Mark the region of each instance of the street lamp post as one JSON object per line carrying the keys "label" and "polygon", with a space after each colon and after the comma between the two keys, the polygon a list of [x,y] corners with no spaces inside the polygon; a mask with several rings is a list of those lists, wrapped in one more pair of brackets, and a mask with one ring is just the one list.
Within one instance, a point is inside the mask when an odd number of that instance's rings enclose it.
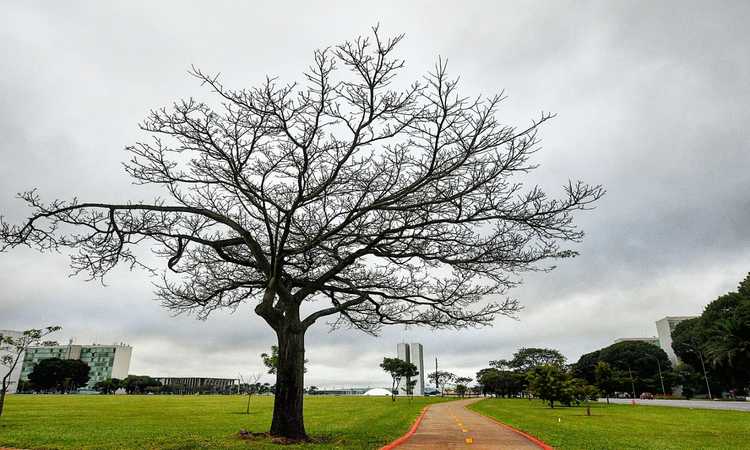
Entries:
{"label": "street lamp post", "polygon": [[[664,384],[662,372],[660,362],[658,357],[654,355],[646,353],[638,352],[642,355],[651,357],[655,359],[657,363],[658,373],[659,375],[662,392],[664,397],[666,397],[666,392]],[[631,377],[632,379],[632,374]]]}
{"label": "street lamp post", "polygon": [[704,360],[702,356],[702,350],[698,349],[696,345],[687,344],[686,342],[682,344],[691,351],[697,354],[701,363],[702,369],[704,375],[704,379],[706,384],[709,400],[713,399],[709,383],[705,366]]}
{"label": "street lamp post", "polygon": [[709,382],[708,381],[707,374],[704,362],[701,351],[696,351],[699,357],[701,363],[705,381],[706,382],[708,397],[709,395],[709,400],[712,400],[712,394],[710,388]]}
{"label": "street lamp post", "polygon": [[660,363],[658,357],[655,357],[657,364],[660,380],[663,396],[666,397],[666,392],[665,390],[663,378]]}

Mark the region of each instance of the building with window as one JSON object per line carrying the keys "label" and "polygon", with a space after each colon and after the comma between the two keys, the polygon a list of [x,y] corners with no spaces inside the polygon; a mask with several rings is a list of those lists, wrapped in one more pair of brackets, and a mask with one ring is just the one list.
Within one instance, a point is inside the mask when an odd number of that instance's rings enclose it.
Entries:
{"label": "building with window", "polygon": [[237,380],[230,378],[191,377],[155,377],[164,387],[170,387],[176,393],[184,394],[197,393],[229,393],[237,389]]}
{"label": "building with window", "polygon": [[90,366],[89,381],[86,388],[92,388],[97,382],[112,378],[122,379],[128,376],[129,369],[132,352],[132,347],[124,344],[104,345],[97,344],[89,345],[75,345],[71,342],[67,345],[41,346],[29,348],[25,355],[20,375],[21,380],[28,380],[28,375],[32,372],[35,365],[42,360],[52,358],[80,360]]}
{"label": "building with window", "polygon": [[[7,393],[13,393],[16,391],[20,377],[24,355],[22,353],[21,359],[11,374],[9,380],[10,384]],[[0,337],[5,336],[16,338],[22,337],[23,333],[18,331],[8,330],[0,330]],[[7,355],[11,355],[15,358],[15,354],[10,347],[6,347],[0,344],[0,359]],[[8,368],[0,364],[0,381],[8,374]]]}
{"label": "building with window", "polygon": [[[403,361],[410,362],[416,366],[418,373],[414,387],[413,395],[422,396],[424,395],[424,373],[423,350],[422,344],[418,343],[413,343],[409,344],[405,343],[399,343],[397,346],[397,357]],[[399,395],[407,395],[407,384],[410,380],[405,380],[399,388]]]}

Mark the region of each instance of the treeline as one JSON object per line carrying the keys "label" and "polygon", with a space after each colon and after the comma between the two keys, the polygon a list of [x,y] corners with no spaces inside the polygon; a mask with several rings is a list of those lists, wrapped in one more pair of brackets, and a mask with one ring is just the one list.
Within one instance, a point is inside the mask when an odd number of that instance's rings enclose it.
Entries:
{"label": "treeline", "polygon": [[645,342],[621,342],[584,355],[573,366],[574,374],[593,383],[597,381],[597,371],[611,372],[606,392],[623,392],[633,396],[657,393],[667,396],[671,395],[674,387],[678,387],[683,397],[690,398],[695,396],[736,398],[750,396],[750,274],[739,285],[737,291],[722,295],[706,306],[700,317],[679,322],[672,332],[672,348],[680,362],[674,368],[661,348]]}
{"label": "treeline", "polygon": [[111,378],[94,384],[94,389],[103,394],[115,394],[120,388],[127,394],[183,395],[194,394],[260,394],[274,394],[275,386],[268,383],[241,383],[237,385],[222,386],[204,385],[193,386],[180,383],[163,384],[157,379],[147,376],[130,375],[124,379]]}
{"label": "treeline", "polygon": [[684,321],[678,324],[672,334],[672,348],[682,362],[677,368],[677,373],[685,395],[704,394],[715,396],[720,394],[727,397],[750,396],[750,273],[734,291],[721,296],[706,306],[700,317]]}
{"label": "treeline", "polygon": [[681,362],[674,368],[665,351],[656,345],[641,341],[622,341],[583,355],[574,364],[567,364],[564,356],[557,350],[545,348],[522,348],[509,360],[489,361],[489,367],[476,373],[477,387],[483,395],[503,397],[535,397],[549,402],[552,407],[555,402],[569,405],[599,396],[638,397],[650,398],[656,396],[672,397],[674,392],[681,392],[683,397],[690,398],[700,395],[710,398],[722,397],[732,399],[750,398],[750,273],[739,285],[737,291],[723,295],[707,305],[700,317],[680,322],[672,332],[672,347]]}
{"label": "treeline", "polygon": [[566,406],[570,406],[598,398],[599,391],[596,387],[579,378],[574,377],[570,367],[566,365],[566,359],[558,350],[546,348],[520,348],[510,360],[497,360],[488,362],[490,367],[481,370],[476,374],[477,386],[483,395],[502,397],[509,397],[538,398],[548,403],[553,408],[556,402]]}

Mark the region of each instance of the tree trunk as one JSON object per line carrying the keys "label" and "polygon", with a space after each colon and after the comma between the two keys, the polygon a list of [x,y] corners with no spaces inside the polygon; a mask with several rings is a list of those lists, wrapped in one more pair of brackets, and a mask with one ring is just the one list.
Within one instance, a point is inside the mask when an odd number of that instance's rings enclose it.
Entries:
{"label": "tree trunk", "polygon": [[1,387],[0,385],[0,416],[2,416],[4,408],[4,403],[6,395],[7,390],[7,386],[4,381]]}
{"label": "tree trunk", "polygon": [[293,332],[287,329],[277,332],[278,342],[278,362],[273,415],[270,433],[274,436],[283,437],[294,440],[308,440],[305,430],[303,415],[304,363],[304,332]]}

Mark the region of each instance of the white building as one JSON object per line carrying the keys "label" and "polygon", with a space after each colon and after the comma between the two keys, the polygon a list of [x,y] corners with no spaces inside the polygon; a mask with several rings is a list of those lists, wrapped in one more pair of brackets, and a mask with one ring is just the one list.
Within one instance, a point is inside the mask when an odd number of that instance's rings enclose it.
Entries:
{"label": "white building", "polygon": [[679,361],[672,347],[672,333],[679,322],[699,317],[697,316],[667,316],[655,322],[657,331],[658,337],[632,338],[620,338],[615,340],[615,343],[626,341],[640,341],[649,343],[660,347],[667,355],[674,368]]}
{"label": "white building", "polygon": [[[8,393],[12,393],[16,392],[17,387],[20,377],[24,355],[22,354],[18,363],[11,374],[10,379],[10,383]],[[24,333],[11,330],[0,330],[0,336],[10,336],[16,338],[21,337]],[[0,358],[10,354],[15,357],[15,353],[11,351],[11,349],[0,346]],[[0,364],[0,381],[8,374],[8,368]]]}
{"label": "white building", "polygon": [[656,326],[659,340],[659,345],[667,355],[673,366],[676,366],[678,359],[672,348],[672,334],[677,324],[683,321],[699,317],[697,316],[669,316],[661,319],[656,322]]}
{"label": "white building", "polygon": [[[397,357],[403,361],[410,362],[416,366],[418,373],[416,377],[416,383],[414,387],[413,394],[419,396],[424,396],[424,373],[423,346],[419,343],[413,343],[409,344],[405,343],[399,343],[397,346]],[[405,380],[403,384],[399,388],[399,395],[407,395],[407,385],[410,380]]]}

